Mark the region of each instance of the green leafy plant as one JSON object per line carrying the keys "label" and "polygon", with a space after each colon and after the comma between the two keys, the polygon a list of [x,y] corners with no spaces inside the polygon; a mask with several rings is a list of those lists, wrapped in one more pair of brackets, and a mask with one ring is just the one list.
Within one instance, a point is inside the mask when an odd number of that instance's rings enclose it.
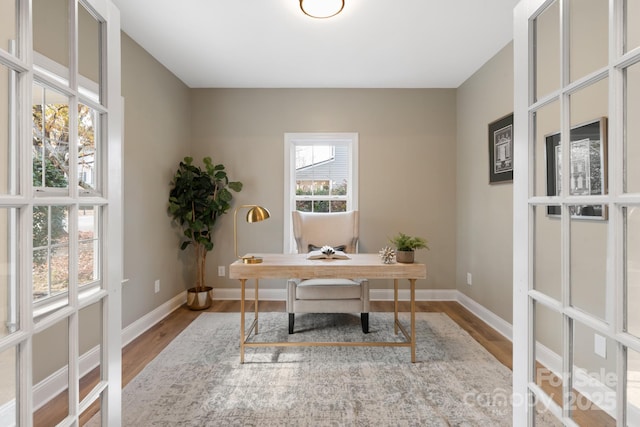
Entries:
{"label": "green leafy plant", "polygon": [[229,189],[238,192],[242,190],[242,183],[230,181],[223,165],[213,163],[210,157],[203,158],[204,168],[194,165],[192,157],[185,157],[174,175],[169,196],[169,212],[174,222],[182,228],[183,234],[182,251],[192,244],[195,250],[197,269],[196,291],[201,292],[205,290],[205,265],[207,253],[213,249],[213,229],[218,218],[230,209],[233,196]]}
{"label": "green leafy plant", "polygon": [[426,239],[418,237],[412,237],[400,232],[395,236],[389,239],[389,242],[395,246],[398,251],[414,251],[418,249],[429,249],[427,245]]}

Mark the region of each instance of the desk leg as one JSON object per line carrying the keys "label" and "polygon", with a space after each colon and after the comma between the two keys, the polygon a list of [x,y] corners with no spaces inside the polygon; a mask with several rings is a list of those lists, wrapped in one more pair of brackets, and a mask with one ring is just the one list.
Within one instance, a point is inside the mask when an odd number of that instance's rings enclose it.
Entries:
{"label": "desk leg", "polygon": [[397,326],[398,318],[398,293],[399,281],[398,279],[394,279],[394,332],[397,336],[398,332],[398,324]]}
{"label": "desk leg", "polygon": [[416,279],[410,279],[411,307],[411,362],[415,364],[416,358],[416,342],[415,307],[415,285]]}
{"label": "desk leg", "polygon": [[254,298],[255,318],[255,334],[258,334],[258,316],[259,310],[258,305],[259,301],[258,296],[259,283],[259,279],[255,278],[255,294]]}
{"label": "desk leg", "polygon": [[246,279],[240,279],[241,283],[241,296],[240,305],[241,303],[240,310],[241,314],[240,323],[240,363],[243,364],[244,362],[244,354],[245,332],[245,289]]}

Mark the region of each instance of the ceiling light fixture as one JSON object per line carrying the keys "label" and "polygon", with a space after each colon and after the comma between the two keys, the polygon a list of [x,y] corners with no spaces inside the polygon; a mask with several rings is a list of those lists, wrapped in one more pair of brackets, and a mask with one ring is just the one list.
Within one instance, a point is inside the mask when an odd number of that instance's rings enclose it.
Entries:
{"label": "ceiling light fixture", "polygon": [[314,18],[329,18],[340,13],[344,7],[344,0],[300,0],[300,9],[307,15]]}

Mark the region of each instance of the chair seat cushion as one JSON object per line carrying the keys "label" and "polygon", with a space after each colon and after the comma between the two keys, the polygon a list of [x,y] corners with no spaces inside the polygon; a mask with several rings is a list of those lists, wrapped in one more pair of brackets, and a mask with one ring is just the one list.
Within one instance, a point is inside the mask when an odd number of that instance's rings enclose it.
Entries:
{"label": "chair seat cushion", "polygon": [[296,299],[314,300],[349,299],[358,299],[362,297],[361,283],[348,279],[308,279],[300,282],[297,286],[296,295]]}

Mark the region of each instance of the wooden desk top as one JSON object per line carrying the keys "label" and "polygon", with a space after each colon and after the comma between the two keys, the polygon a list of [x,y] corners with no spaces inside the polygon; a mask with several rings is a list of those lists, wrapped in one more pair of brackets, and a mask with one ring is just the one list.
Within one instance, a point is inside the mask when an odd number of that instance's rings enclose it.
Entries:
{"label": "wooden desk top", "polygon": [[420,263],[406,264],[399,263],[391,264],[384,264],[378,254],[347,254],[351,258],[346,260],[330,259],[310,260],[306,258],[306,254],[247,254],[263,258],[263,262],[258,264],[244,264],[240,259],[229,266],[229,278],[233,279],[274,278],[339,278],[350,277],[374,279],[426,279],[426,266]]}

